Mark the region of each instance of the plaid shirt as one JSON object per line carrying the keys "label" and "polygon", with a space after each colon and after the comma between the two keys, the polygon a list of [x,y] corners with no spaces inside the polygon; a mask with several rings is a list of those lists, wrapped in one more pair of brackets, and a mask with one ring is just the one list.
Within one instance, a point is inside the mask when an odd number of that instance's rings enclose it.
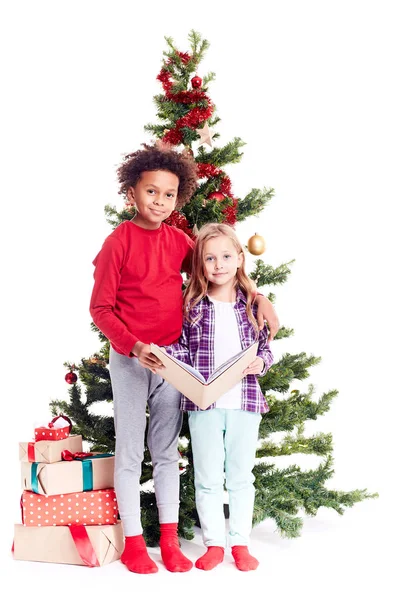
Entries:
{"label": "plaid shirt", "polygon": [[[166,351],[181,361],[194,367],[207,379],[215,369],[214,341],[215,321],[214,305],[206,295],[189,313],[190,320],[185,318],[181,336],[177,343],[166,346]],[[261,413],[269,412],[269,408],[260,388],[256,375],[250,374],[242,379],[242,390],[241,409],[247,411]],[[234,310],[237,321],[242,349],[248,348],[257,338],[254,329],[248,318],[246,311],[246,297],[239,288]],[[265,366],[260,376],[264,375],[273,363],[273,356],[267,340],[269,330],[265,327],[259,333],[259,343],[257,355],[263,359]],[[181,410],[188,411],[197,411],[201,409],[182,394],[181,401]],[[215,408],[215,403],[205,410]],[[256,316],[256,307],[253,307],[253,312]]]}

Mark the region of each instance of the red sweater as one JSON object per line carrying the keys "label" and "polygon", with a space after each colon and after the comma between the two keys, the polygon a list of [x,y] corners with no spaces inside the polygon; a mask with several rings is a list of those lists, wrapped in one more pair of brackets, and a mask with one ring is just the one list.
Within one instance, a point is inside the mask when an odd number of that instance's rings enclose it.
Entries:
{"label": "red sweater", "polygon": [[188,272],[194,243],[185,233],[178,229],[162,223],[159,229],[153,230],[144,229],[129,221],[124,221],[106,238],[100,251],[93,262],[95,266],[94,277],[95,281],[90,304],[90,313],[95,324],[109,340],[113,348],[120,354],[131,356],[133,347],[137,341],[162,345],[168,345],[176,341],[181,334],[183,317],[182,308],[182,281],[181,270]]}

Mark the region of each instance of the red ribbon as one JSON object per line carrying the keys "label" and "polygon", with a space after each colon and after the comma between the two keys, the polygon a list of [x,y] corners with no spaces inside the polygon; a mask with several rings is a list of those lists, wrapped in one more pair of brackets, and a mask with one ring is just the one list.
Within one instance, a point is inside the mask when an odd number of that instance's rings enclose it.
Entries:
{"label": "red ribbon", "polygon": [[28,442],[27,449],[28,461],[31,462],[35,462],[35,443],[33,442]]}
{"label": "red ribbon", "polygon": [[89,452],[81,452],[71,453],[68,449],[66,449],[61,452],[62,460],[69,461],[86,458],[87,457],[93,456],[93,453]]}
{"label": "red ribbon", "polygon": [[60,414],[52,419],[48,425],[49,428],[54,428],[54,424],[59,418],[63,418],[65,420],[69,423],[69,433],[71,432],[72,428],[72,423],[70,419],[66,415]]}
{"label": "red ribbon", "polygon": [[70,525],[69,528],[72,537],[80,557],[86,566],[93,567],[100,566],[94,549],[91,542],[86,530],[85,526],[81,525]]}
{"label": "red ribbon", "polygon": [[[81,525],[70,525],[69,529],[74,542],[80,557],[86,566],[95,567],[100,566],[96,554],[86,530],[85,526]],[[22,496],[20,501],[22,516],[22,521],[24,524],[23,509]],[[14,540],[13,540],[11,551],[14,554]]]}

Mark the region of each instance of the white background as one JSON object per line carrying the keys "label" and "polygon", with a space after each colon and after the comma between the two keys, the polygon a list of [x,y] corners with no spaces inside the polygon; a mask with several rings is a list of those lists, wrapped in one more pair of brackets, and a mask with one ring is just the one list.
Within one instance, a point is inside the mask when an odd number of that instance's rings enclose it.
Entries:
{"label": "white background", "polygon": [[[2,63],[1,123],[2,365],[3,436],[2,447],[3,524],[2,567],[15,591],[42,593],[45,581],[54,585],[54,594],[66,593],[64,581],[71,579],[82,593],[145,589],[159,593],[186,585],[186,593],[210,593],[219,584],[224,592],[259,589],[261,594],[315,598],[337,594],[394,597],[393,558],[388,544],[399,541],[394,488],[399,467],[394,468],[398,422],[397,281],[399,175],[399,96],[398,89],[399,25],[393,1],[213,2],[56,2],[3,2],[0,31]],[[381,496],[347,510],[344,518],[322,509],[315,519],[306,519],[302,538],[293,541],[281,540],[271,521],[257,527],[253,534],[253,550],[262,562],[256,574],[239,574],[229,561],[208,575],[195,570],[185,575],[170,575],[161,566],[158,575],[146,578],[129,574],[119,563],[97,570],[12,561],[10,551],[14,522],[19,521],[19,485],[18,442],[30,439],[34,425],[47,420],[50,399],[68,399],[63,363],[87,357],[99,348],[97,336],[90,331],[88,307],[92,284],[92,261],[110,229],[102,209],[108,203],[122,207],[114,172],[124,153],[137,149],[148,137],[143,124],[156,121],[152,97],[162,89],[157,81],[166,35],[173,36],[180,51],[190,50],[186,36],[193,27],[212,43],[198,74],[215,71],[218,77],[208,90],[222,120],[219,129],[222,144],[239,135],[246,143],[242,163],[228,168],[236,196],[243,196],[253,187],[274,186],[276,197],[260,217],[250,219],[236,228],[244,244],[256,230],[266,238],[267,250],[262,259],[275,266],[296,258],[289,282],[277,291],[276,307],[282,324],[296,329],[293,339],[273,344],[274,354],[303,351],[323,357],[306,382],[292,386],[303,389],[312,381],[317,395],[335,387],[340,393],[328,415],[309,426],[308,431],[332,431],[334,438],[335,475],[328,485],[340,489],[367,488]],[[184,542],[184,550],[194,560],[203,551],[198,531],[194,543]],[[298,463],[308,467],[317,463],[297,457]]]}

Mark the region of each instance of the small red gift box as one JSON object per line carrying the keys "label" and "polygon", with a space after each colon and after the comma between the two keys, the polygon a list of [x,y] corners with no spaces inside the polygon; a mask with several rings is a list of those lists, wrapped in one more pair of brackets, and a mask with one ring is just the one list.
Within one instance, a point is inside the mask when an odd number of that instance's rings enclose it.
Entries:
{"label": "small red gift box", "polygon": [[112,487],[107,489],[47,496],[27,491],[23,492],[21,501],[22,509],[22,520],[25,526],[30,527],[38,526],[39,527],[71,525],[113,525],[117,523],[118,511],[115,491]]}
{"label": "small red gift box", "polygon": [[39,427],[35,428],[34,431],[35,441],[47,440],[50,441],[56,441],[66,439],[69,435],[72,428],[72,423],[69,418],[63,415],[59,415],[51,420],[47,426]]}

